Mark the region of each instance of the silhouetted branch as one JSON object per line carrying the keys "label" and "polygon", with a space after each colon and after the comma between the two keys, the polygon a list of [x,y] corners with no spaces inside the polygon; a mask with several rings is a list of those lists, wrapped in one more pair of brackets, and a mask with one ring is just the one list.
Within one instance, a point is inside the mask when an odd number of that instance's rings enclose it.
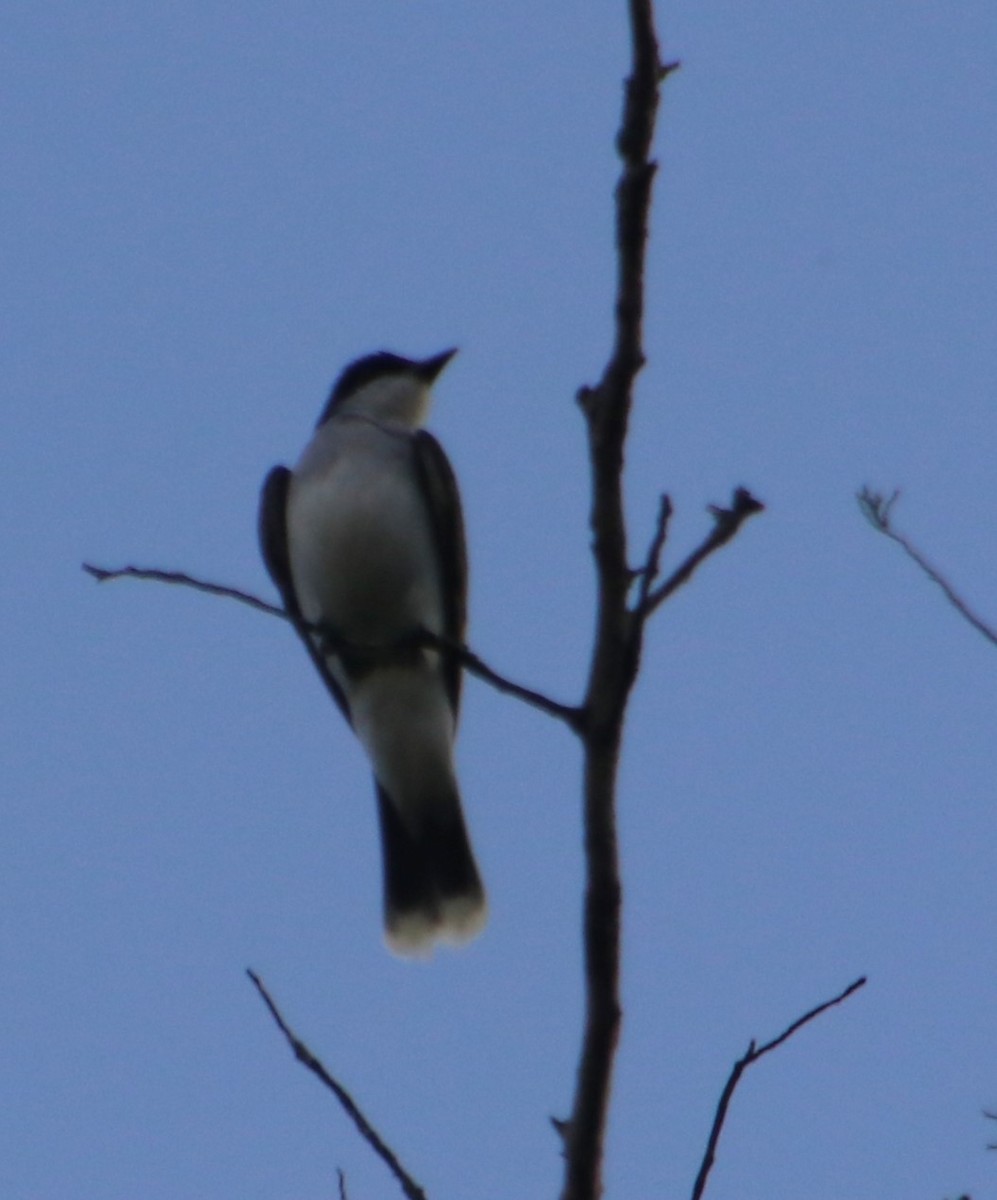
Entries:
{"label": "silhouetted branch", "polygon": [[[987,1110],[982,1110],[985,1118],[993,1121],[997,1121],[997,1113],[994,1113]],[[987,1149],[991,1151],[997,1151],[997,1143],[987,1143]]]}
{"label": "silhouetted branch", "polygon": [[[319,1079],[335,1096],[361,1136],[382,1160],[398,1181],[405,1195],[410,1200],[426,1200],[426,1194],[401,1164],[396,1155],[374,1128],[345,1088],[329,1073],[321,1062],[293,1032],[286,1023],[259,977],[250,969],[247,973],[298,1060]],[[343,1175],[339,1172],[340,1194],[344,1195],[345,1187]]]}
{"label": "silhouetted branch", "polygon": [[235,600],[319,636],[330,650],[370,662],[390,662],[409,653],[416,646],[430,647],[452,655],[471,673],[503,693],[515,696],[524,702],[563,721],[577,732],[582,727],[584,715],[579,707],[564,704],[500,675],[464,644],[426,630],[419,630],[391,646],[358,646],[349,642],[330,627],[295,620],[283,609],[240,589],[202,580],[185,573],[130,566],[117,569],[108,569],[84,563],[83,570],[100,582],[127,578],[172,584]]}
{"label": "silhouetted branch", "polygon": [[188,587],[209,594],[230,598],[273,616],[290,621],[289,615],[282,608],[266,602],[251,594],[235,588],[199,579],[182,572],[169,571],[153,568],[139,568],[131,565],[116,569],[107,569],[83,562],[82,569],[100,583],[125,578],[160,582]]}
{"label": "silhouetted branch", "polygon": [[[644,268],[655,163],[650,158],[661,83],[668,70],[661,64],[651,0],[629,0],[632,59],[616,146],[623,165],[615,192],[617,271],[614,345],[598,385],[579,390],[578,399],[586,420],[591,478],[590,520],[598,588],[597,624],[584,705],[584,836],[586,885],[584,907],[585,1022],[570,1120],[564,1123],[565,1176],[561,1200],[596,1200],[600,1196],[605,1133],[621,1017],[619,978],[621,890],[616,821],[616,774],[627,699],[638,669],[640,635],[626,606],[634,576],[627,561],[627,541],[622,489],[622,467],[634,382],[643,364]],[[648,576],[655,572],[668,516],[662,515],[646,564]]]}
{"label": "silhouetted branch", "polygon": [[557,701],[541,693],[510,680],[497,673],[464,644],[426,630],[421,630],[412,637],[417,643],[452,653],[470,673],[490,684],[498,691],[514,696],[548,714],[565,722],[576,732],[580,732],[584,726],[584,709]]}
{"label": "silhouetted branch", "polygon": [[670,497],[663,493],[659,502],[659,509],[651,542],[643,566],[635,573],[639,581],[637,598],[634,608],[638,612],[644,608],[651,590],[660,573],[661,558],[667,538],[669,522],[673,511]]}
{"label": "silhouetted branch", "polygon": [[719,1100],[703,1159],[692,1192],[692,1200],[701,1200],[709,1174],[714,1163],[716,1151],[732,1097],[745,1070],[765,1055],[779,1047],[803,1027],[832,1007],[840,1004],[866,983],[866,977],[861,977],[852,983],[836,997],[819,1005],[796,1020],[775,1038],[758,1048],[753,1040],[744,1055],[734,1065]]}
{"label": "silhouetted branch", "polygon": [[904,535],[895,530],[891,521],[891,510],[901,494],[896,489],[888,499],[866,487],[856,497],[861,511],[873,527],[900,546],[927,576],[940,587],[952,606],[993,645],[997,645],[997,631],[971,610],[968,605],[955,591],[944,575],[929,563]]}
{"label": "silhouetted branch", "polygon": [[746,488],[737,488],[733,495],[731,507],[727,509],[711,505],[709,510],[714,518],[714,529],[704,540],[663,583],[639,600],[634,612],[644,620],[648,617],[677,590],[690,580],[697,568],[712,554],[731,540],[748,518],[765,510],[763,505]]}

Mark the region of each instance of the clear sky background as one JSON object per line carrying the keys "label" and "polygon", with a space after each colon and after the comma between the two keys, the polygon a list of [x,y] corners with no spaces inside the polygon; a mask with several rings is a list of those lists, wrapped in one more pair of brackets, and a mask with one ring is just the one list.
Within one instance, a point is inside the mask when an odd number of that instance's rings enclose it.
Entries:
{"label": "clear sky background", "polygon": [[[581,695],[593,622],[583,430],[572,396],[603,367],[611,337],[613,143],[629,49],[623,1],[126,3],[7,0],[0,66],[3,534],[0,906],[0,1193],[8,1200],[332,1197],[341,1165],[354,1200],[398,1193],[327,1094],[293,1061],[242,971],[259,970],[296,1029],[351,1089],[433,1197],[551,1197],[560,1185],[560,1149],[546,1118],[568,1113],[580,1034],[580,846],[578,749],[562,727],[470,679],[458,752],[466,805],[493,909],[488,932],[471,948],[418,966],[394,960],[382,945],[374,801],[366,763],[288,628],[235,604],[156,584],[93,584],[80,560],[185,569],[273,597],[254,541],[258,485],[270,465],[295,459],[342,364],[380,347],[415,356],[462,347],[440,384],[432,421],[462,480],[472,560],[471,642],[496,668],[569,701]],[[897,520],[991,619],[997,618],[993,495],[997,446],[997,9],[990,0],[894,3],[692,0],[660,7],[664,54],[684,62],[665,90],[648,280],[647,348],[627,468],[635,557],[646,547],[660,489],[674,496],[672,563],[709,529],[705,506],[745,483],[769,506],[653,623],[626,741],[620,794],[625,893],[625,1020],[606,1170],[610,1196],[688,1196],[720,1088],[735,1057],[865,972],[869,987],[750,1072],[737,1096],[709,1195],[740,1200],[997,1196],[995,1130],[980,1109],[997,1107],[997,654],[856,510],[857,487],[903,488]]]}

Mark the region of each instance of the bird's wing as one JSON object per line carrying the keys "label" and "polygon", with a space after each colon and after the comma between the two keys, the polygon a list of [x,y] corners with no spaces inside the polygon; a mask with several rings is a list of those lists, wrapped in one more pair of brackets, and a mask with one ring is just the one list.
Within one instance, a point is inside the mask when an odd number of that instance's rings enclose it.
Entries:
{"label": "bird's wing", "polygon": [[258,519],[258,531],[261,550],[265,565],[282,598],[285,610],[292,621],[323,681],[348,722],[352,723],[348,704],[342,689],[333,677],[323,656],[317,648],[314,639],[305,626],[293,584],[287,540],[286,505],[292,475],[288,468],[279,465],[270,471],[262,487]]}
{"label": "bird's wing", "polygon": [[[419,429],[413,437],[414,458],[426,501],[435,548],[444,607],[444,634],[453,640],[463,642],[466,619],[467,589],[467,558],[462,511],[454,472],[440,444],[427,430]],[[443,653],[445,679],[450,703],[456,719],[459,708],[462,663],[454,656]]]}

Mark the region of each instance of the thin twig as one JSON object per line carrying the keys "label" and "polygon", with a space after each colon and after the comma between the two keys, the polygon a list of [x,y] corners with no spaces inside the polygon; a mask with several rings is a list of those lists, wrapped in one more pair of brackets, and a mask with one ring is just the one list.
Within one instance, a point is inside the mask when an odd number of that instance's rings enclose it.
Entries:
{"label": "thin twig", "polygon": [[514,696],[548,714],[565,722],[577,733],[584,728],[585,713],[583,708],[562,703],[534,690],[519,684],[497,673],[464,644],[422,628],[413,637],[414,642],[453,654],[470,673],[490,684],[498,691]]}
{"label": "thin twig", "polygon": [[337,1168],[338,1185],[339,1195],[339,1200],[348,1200],[346,1184],[345,1174],[341,1168]]}
{"label": "thin twig", "polygon": [[[404,1168],[395,1154],[372,1125],[343,1086],[331,1076],[322,1063],[294,1033],[288,1026],[258,975],[248,968],[246,973],[256,988],[297,1059],[332,1091],[359,1133],[394,1175],[408,1200],[426,1200],[426,1195],[421,1187]],[[343,1191],[343,1178],[340,1172],[340,1187]]]}
{"label": "thin twig", "polygon": [[733,539],[747,519],[764,510],[764,505],[746,489],[742,487],[735,489],[729,510],[713,505],[709,509],[714,519],[714,528],[697,549],[692,552],[665,581],[647,595],[634,611],[640,620],[645,620],[676,591],[690,580],[697,569],[710,555]]}
{"label": "thin twig", "polygon": [[635,610],[640,612],[646,604],[649,594],[660,573],[661,558],[667,538],[669,523],[673,511],[670,497],[666,494],[662,494],[659,501],[659,508],[653,536],[643,566],[636,572],[639,580]]}
{"label": "thin twig", "polygon": [[240,589],[199,579],[186,573],[131,566],[117,569],[108,569],[84,563],[82,568],[99,582],[128,578],[180,585],[206,593],[236,600],[266,614],[277,617],[321,637],[330,649],[367,661],[389,662],[399,656],[403,656],[415,646],[431,647],[455,656],[468,671],[503,693],[515,696],[524,702],[566,723],[578,733],[584,725],[584,712],[579,707],[565,704],[500,675],[464,644],[423,629],[403,638],[396,646],[356,646],[328,627],[294,620],[285,610]]}
{"label": "thin twig", "polygon": [[281,608],[239,589],[199,579],[183,572],[167,571],[154,568],[141,568],[130,565],[122,568],[108,569],[83,562],[82,569],[100,583],[125,578],[130,578],[185,586],[205,593],[234,599],[255,609],[284,620],[290,620],[288,614]]}
{"label": "thin twig", "polygon": [[[997,1113],[991,1112],[987,1110],[982,1110],[984,1117],[993,1121],[997,1121]],[[988,1143],[986,1148],[990,1151],[997,1151],[997,1143]]]}
{"label": "thin twig", "polygon": [[873,527],[900,546],[922,571],[941,588],[949,602],[960,614],[967,621],[993,645],[997,645],[997,631],[972,611],[968,605],[955,591],[943,574],[929,563],[921,553],[905,536],[894,529],[891,522],[891,509],[900,496],[898,489],[888,499],[866,487],[856,497],[861,511]]}
{"label": "thin twig", "polygon": [[834,1006],[838,1005],[866,984],[866,977],[861,977],[853,982],[837,996],[817,1006],[796,1020],[775,1038],[758,1048],[752,1039],[745,1054],[734,1064],[719,1100],[704,1156],[692,1192],[692,1200],[700,1200],[704,1192],[709,1174],[714,1164],[717,1146],[721,1135],[731,1100],[744,1071],[759,1059],[780,1046],[803,1027]]}

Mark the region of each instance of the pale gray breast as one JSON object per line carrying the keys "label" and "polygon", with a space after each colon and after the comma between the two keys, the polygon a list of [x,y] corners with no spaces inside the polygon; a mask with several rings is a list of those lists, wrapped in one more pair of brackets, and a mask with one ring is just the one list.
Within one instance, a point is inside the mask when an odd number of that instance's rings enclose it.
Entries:
{"label": "pale gray breast", "polygon": [[326,620],[357,642],[389,640],[420,624],[439,630],[442,626],[442,608],[432,532],[414,468],[408,431],[392,432],[363,419],[330,420],[316,434],[296,468],[288,503],[288,526],[292,574],[303,614],[312,621]]}

